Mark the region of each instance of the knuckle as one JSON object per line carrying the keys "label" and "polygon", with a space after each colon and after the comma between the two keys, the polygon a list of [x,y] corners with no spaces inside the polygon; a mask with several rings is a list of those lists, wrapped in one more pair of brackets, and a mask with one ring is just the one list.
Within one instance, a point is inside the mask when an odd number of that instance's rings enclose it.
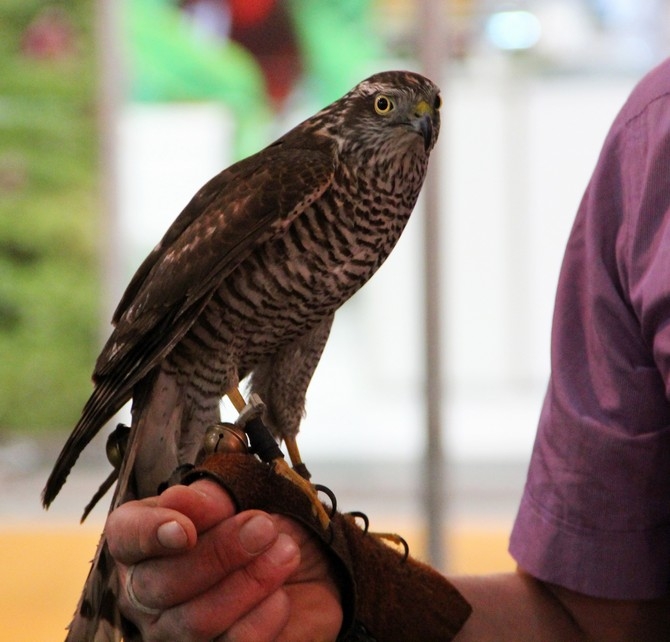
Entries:
{"label": "knuckle", "polygon": [[280,584],[284,576],[280,569],[260,556],[241,569],[241,575],[245,586],[251,591],[258,595],[264,594],[268,594]]}
{"label": "knuckle", "polygon": [[166,611],[156,622],[140,624],[144,642],[173,642],[177,640],[181,642],[207,642],[216,638],[219,632],[213,628],[209,621],[212,618],[204,617],[198,617],[191,611],[180,609],[173,611]]}

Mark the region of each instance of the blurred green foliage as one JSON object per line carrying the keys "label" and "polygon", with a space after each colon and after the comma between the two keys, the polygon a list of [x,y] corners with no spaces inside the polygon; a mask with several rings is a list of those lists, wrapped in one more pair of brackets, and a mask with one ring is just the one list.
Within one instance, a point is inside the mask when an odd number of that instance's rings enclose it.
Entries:
{"label": "blurred green foliage", "polygon": [[72,427],[91,388],[88,383],[96,352],[99,287],[96,241],[98,221],[97,184],[97,146],[95,99],[95,59],[93,51],[93,3],[89,0],[50,2],[34,0],[3,0],[0,10],[0,430],[33,430],[56,427]]}

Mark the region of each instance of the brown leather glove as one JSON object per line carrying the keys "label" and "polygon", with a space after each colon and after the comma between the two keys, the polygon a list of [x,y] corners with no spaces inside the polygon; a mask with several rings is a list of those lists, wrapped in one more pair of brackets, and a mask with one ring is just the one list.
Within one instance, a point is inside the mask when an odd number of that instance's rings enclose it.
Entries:
{"label": "brown leather glove", "polygon": [[274,472],[273,468],[249,454],[217,453],[208,457],[201,466],[186,475],[183,482],[187,484],[204,477],[214,480],[230,493],[239,510],[256,509],[288,516],[298,521],[323,542],[326,550],[330,554],[340,587],[343,603],[344,620],[339,640],[350,642],[368,641],[387,642],[414,640],[425,642],[432,640],[449,641],[457,634],[470,614],[471,608],[461,595],[445,578],[428,566],[401,554],[386,544],[379,538],[361,529],[352,516],[335,513],[325,531],[314,516],[309,498],[290,481]]}

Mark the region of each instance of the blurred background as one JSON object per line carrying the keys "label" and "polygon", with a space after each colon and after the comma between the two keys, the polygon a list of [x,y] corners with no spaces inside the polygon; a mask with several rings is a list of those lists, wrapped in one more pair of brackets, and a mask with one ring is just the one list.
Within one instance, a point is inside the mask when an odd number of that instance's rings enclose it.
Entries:
{"label": "blurred background", "polygon": [[[521,490],[549,370],[549,337],[555,285],[567,234],[610,122],[639,78],[669,53],[670,11],[662,0],[164,0],[3,0],[0,10],[0,550],[3,635],[12,640],[59,640],[74,608],[106,513],[104,500],[83,527],[77,524],[83,507],[108,471],[102,439],[90,445],[49,514],[40,509],[39,494],[57,453],[90,392],[90,375],[99,347],[108,334],[110,314],[134,270],[197,189],[226,165],[255,151],[375,71],[399,67],[428,72],[443,89],[443,128],[428,189],[396,250],[373,280],[339,311],[330,340],[309,391],[300,447],[317,481],[333,488],[343,510],[363,510],[377,530],[391,529],[407,536],[414,552],[448,572],[491,572],[514,568],[505,546]],[[439,332],[426,328],[426,308],[439,319]],[[428,406],[426,391],[436,384],[440,404]]]}

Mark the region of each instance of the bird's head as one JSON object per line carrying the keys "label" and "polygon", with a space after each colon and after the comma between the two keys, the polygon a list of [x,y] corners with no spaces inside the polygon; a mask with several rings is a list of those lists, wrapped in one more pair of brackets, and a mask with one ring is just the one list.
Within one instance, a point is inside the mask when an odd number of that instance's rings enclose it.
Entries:
{"label": "bird's head", "polygon": [[415,153],[428,155],[434,146],[440,130],[440,90],[432,81],[419,74],[407,71],[386,71],[374,75],[361,82],[343,97],[325,109],[339,125],[336,130],[330,130],[348,147],[359,148],[363,146],[370,148],[393,146],[400,152],[412,147],[419,147]]}

